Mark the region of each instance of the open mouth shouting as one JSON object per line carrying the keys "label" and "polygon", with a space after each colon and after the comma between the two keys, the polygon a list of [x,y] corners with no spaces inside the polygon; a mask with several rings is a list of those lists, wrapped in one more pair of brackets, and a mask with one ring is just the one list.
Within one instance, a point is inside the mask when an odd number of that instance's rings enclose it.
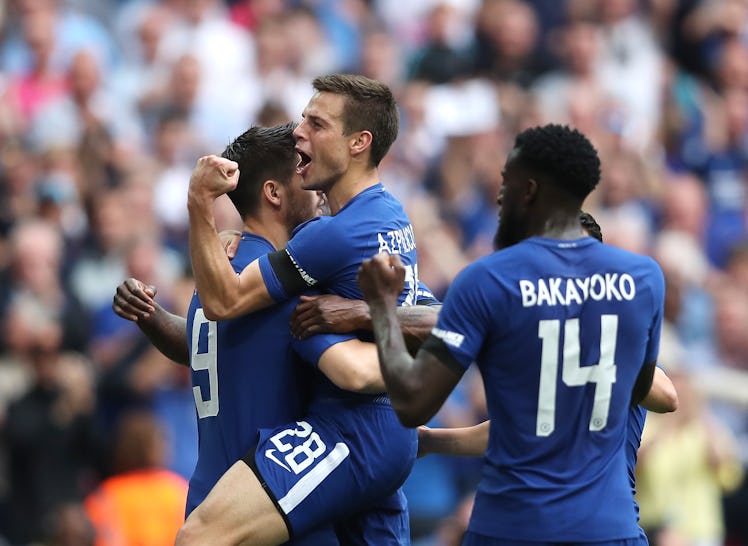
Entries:
{"label": "open mouth shouting", "polygon": [[311,164],[312,160],[311,156],[302,151],[298,148],[296,148],[296,151],[299,155],[299,161],[296,166],[296,173],[303,177],[307,172]]}

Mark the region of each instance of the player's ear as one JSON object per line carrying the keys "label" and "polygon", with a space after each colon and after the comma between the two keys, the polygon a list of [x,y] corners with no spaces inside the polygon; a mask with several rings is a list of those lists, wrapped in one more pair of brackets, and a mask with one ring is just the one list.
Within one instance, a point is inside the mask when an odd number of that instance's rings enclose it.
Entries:
{"label": "player's ear", "polygon": [[373,138],[371,132],[365,130],[359,131],[353,134],[350,141],[350,147],[352,155],[358,155],[370,148]]}
{"label": "player's ear", "polygon": [[263,182],[263,195],[266,200],[275,207],[279,207],[281,204],[281,195],[282,191],[281,186],[277,181],[270,179]]}
{"label": "player's ear", "polygon": [[538,194],[539,184],[535,178],[528,178],[527,183],[524,188],[524,200],[526,204],[530,204],[537,198]]}

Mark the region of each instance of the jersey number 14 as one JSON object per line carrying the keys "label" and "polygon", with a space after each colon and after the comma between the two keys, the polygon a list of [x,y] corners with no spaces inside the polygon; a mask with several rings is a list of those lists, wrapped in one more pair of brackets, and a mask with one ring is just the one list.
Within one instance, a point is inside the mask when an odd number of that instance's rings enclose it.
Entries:
{"label": "jersey number 14", "polygon": [[[579,318],[564,320],[564,334],[562,372],[562,382],[569,387],[579,387],[591,382],[595,384],[593,408],[589,424],[589,431],[600,431],[607,425],[613,384],[616,380],[616,366],[614,361],[616,348],[618,321],[618,315],[601,315],[600,360],[597,365],[580,367],[580,347]],[[555,429],[556,395],[561,327],[561,320],[539,320],[538,336],[542,341],[541,364],[536,425],[536,436],[548,437]]]}

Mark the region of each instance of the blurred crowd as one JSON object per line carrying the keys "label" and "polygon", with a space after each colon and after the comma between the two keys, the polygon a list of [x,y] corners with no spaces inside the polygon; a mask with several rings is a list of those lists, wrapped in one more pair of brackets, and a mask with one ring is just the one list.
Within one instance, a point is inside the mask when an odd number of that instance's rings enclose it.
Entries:
{"label": "blurred crowd", "polygon": [[[605,242],[656,258],[666,274],[667,296],[660,363],[676,383],[682,401],[676,414],[648,417],[637,472],[642,525],[656,546],[748,545],[748,339],[748,0],[6,0],[0,8],[0,544],[64,546],[158,544],[179,523],[186,484],[196,458],[196,424],[188,370],[159,355],[132,324],[114,315],[110,305],[116,286],[130,275],[158,288],[158,302],[175,312],[184,312],[193,289],[187,249],[186,187],[198,156],[218,152],[249,126],[298,120],[317,74],[358,72],[390,84],[401,107],[401,133],[381,168],[382,183],[406,204],[417,235],[421,279],[441,297],[461,267],[492,250],[500,172],[517,131],[546,122],[571,123],[591,138],[602,157],[603,179],[586,206],[601,224]],[[428,456],[418,461],[407,486],[415,545],[458,545],[480,470],[480,460]],[[471,425],[487,417],[479,376],[471,371],[431,424],[437,427]],[[237,227],[240,221],[227,199],[216,204],[219,227]]]}

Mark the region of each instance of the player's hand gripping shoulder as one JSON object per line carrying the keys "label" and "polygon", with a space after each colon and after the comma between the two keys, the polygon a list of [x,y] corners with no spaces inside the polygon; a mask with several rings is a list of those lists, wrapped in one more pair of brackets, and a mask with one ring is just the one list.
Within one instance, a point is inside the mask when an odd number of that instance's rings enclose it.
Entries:
{"label": "player's hand gripping shoulder", "polygon": [[377,254],[372,258],[363,262],[360,268],[358,276],[358,282],[367,302],[370,306],[375,304],[396,305],[400,294],[403,290],[405,278],[405,268],[397,255]]}
{"label": "player's hand gripping shoulder", "polygon": [[213,155],[207,155],[199,159],[191,175],[188,193],[188,204],[192,206],[209,205],[219,196],[235,189],[238,182],[239,175],[238,164],[233,161]]}
{"label": "player's hand gripping shoulder", "polygon": [[293,336],[300,339],[305,339],[313,335],[323,333],[347,333],[357,330],[370,329],[371,323],[367,304],[361,300],[351,300],[330,294],[310,296],[301,296],[300,303],[294,310],[291,316],[291,331]]}
{"label": "player's hand gripping shoulder", "polygon": [[112,308],[116,314],[125,319],[134,322],[145,321],[152,317],[155,310],[155,304],[153,299],[156,294],[156,287],[148,285],[137,279],[133,278],[129,278],[119,285],[113,298]]}

